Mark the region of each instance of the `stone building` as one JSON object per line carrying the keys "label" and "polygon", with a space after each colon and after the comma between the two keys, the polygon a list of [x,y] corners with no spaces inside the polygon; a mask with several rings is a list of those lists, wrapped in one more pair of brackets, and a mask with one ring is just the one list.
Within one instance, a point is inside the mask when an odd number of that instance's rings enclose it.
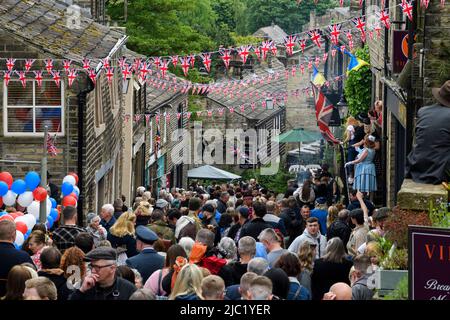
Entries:
{"label": "stone building", "polygon": [[[80,16],[75,26],[67,20],[68,4],[47,0],[33,2],[27,1],[7,0],[0,3],[0,23],[3,27],[0,36],[1,57],[10,57],[18,59],[13,70],[24,70],[24,59],[37,59],[26,76],[26,88],[22,86],[14,74],[8,86],[4,84],[1,89],[3,128],[0,133],[0,146],[3,157],[12,160],[39,161],[43,153],[43,126],[47,125],[51,133],[56,135],[57,156],[48,158],[48,166],[53,182],[57,185],[61,185],[62,178],[70,171],[78,172],[80,195],[78,203],[80,224],[86,212],[99,210],[98,205],[111,201],[121,194],[121,167],[123,107],[121,75],[116,63],[127,37],[84,16]],[[15,178],[22,177],[29,170],[40,170],[40,165],[1,164],[1,170],[9,170]],[[68,86],[67,77],[62,67],[62,59],[72,60],[72,67],[78,71],[78,75],[72,87]],[[45,70],[44,59],[54,59],[54,70],[60,70],[61,82],[58,88],[50,75]],[[105,58],[110,58],[114,73],[109,84],[100,60]],[[86,71],[82,67],[84,58],[90,59],[90,67],[94,72],[95,85]],[[43,70],[43,85],[39,87],[33,74],[33,70]],[[0,59],[0,69],[5,70],[5,59]]]}
{"label": "stone building", "polygon": [[[171,139],[171,134],[177,129],[186,128],[188,121],[186,117],[187,105],[187,94],[152,85],[151,81],[144,81],[140,79],[138,73],[133,73],[128,79],[124,93],[125,104],[124,108],[124,125],[123,180],[122,192],[129,200],[135,196],[135,191],[138,186],[152,187],[155,194],[159,188],[186,187],[186,169],[183,163],[173,163],[170,152],[175,143]],[[146,61],[148,57],[126,49],[124,55],[130,64],[136,59]],[[158,126],[161,138],[161,145],[157,153],[155,143],[157,131]],[[152,67],[152,74],[157,74],[156,68]],[[168,73],[171,78],[175,76]]]}
{"label": "stone building", "polygon": [[[278,155],[271,150],[271,141],[277,134],[285,131],[286,111],[284,100],[276,95],[287,91],[287,81],[284,75],[285,69],[283,64],[275,58],[269,56],[267,62],[256,63],[252,66],[253,70],[243,72],[240,89],[225,93],[210,92],[207,96],[207,110],[215,116],[204,116],[202,125],[204,129],[219,129],[223,134],[228,129],[255,129],[257,145],[252,141],[245,141],[239,150],[237,141],[233,150],[227,150],[224,144],[224,160],[227,153],[234,152],[237,158],[253,158],[249,151],[258,149],[261,162],[265,163]],[[235,170],[255,167],[260,164],[248,160],[236,159],[245,163],[233,167]],[[279,144],[279,156],[285,153],[284,144]],[[268,81],[268,77],[273,78]],[[271,130],[275,130],[274,135]]]}
{"label": "stone building", "polygon": [[[373,101],[380,99],[384,102],[383,119],[383,166],[385,170],[385,204],[391,206],[397,203],[399,199],[397,194],[402,187],[405,177],[404,170],[407,156],[412,148],[414,137],[414,130],[417,111],[423,106],[434,103],[430,88],[441,86],[446,80],[450,79],[450,65],[449,61],[450,49],[450,33],[448,29],[450,13],[450,6],[447,2],[443,8],[439,2],[430,2],[428,8],[421,7],[418,1],[414,1],[413,22],[409,21],[398,5],[401,1],[389,2],[390,12],[391,28],[381,33],[381,38],[368,39],[371,57],[371,68],[373,75],[372,95]],[[367,12],[371,6],[380,6],[380,0],[366,1]],[[415,188],[427,193],[427,188],[436,189],[431,186],[421,185]],[[414,43],[409,43],[409,31],[414,35]],[[406,180],[407,189],[413,189],[411,180]],[[404,199],[408,192],[404,190],[401,194]],[[413,54],[408,56],[409,48],[413,48]],[[406,207],[408,203],[404,202],[401,206]],[[434,190],[429,193],[435,194]]]}

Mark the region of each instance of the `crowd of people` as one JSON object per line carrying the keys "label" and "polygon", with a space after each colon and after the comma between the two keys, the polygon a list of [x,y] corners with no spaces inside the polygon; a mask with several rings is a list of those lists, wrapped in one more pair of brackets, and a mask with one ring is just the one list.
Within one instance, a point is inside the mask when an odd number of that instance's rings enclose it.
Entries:
{"label": "crowd of people", "polygon": [[136,196],[129,207],[119,198],[111,204],[104,204],[99,214],[92,212],[85,217],[86,226],[79,226],[76,208],[68,206],[62,210],[62,221],[49,230],[42,224],[36,224],[21,251],[14,247],[16,230],[14,222],[7,220],[0,221],[0,295],[6,300],[39,299],[60,300],[250,300],[367,300],[373,298],[374,288],[370,282],[370,275],[377,269],[376,238],[384,235],[383,222],[390,211],[386,208],[376,209],[366,195],[351,189],[349,205],[345,208],[336,195],[335,180],[324,165],[323,170],[299,186],[293,181],[289,181],[285,194],[277,194],[259,185],[254,178],[247,182],[231,183],[193,184],[186,190],[175,188],[169,191],[161,190],[155,195],[144,187],[137,188]]}

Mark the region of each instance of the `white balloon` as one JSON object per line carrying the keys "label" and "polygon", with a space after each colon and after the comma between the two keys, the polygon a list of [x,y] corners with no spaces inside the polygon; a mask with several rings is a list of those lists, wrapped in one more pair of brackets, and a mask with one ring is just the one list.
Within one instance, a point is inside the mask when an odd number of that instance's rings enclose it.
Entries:
{"label": "white balloon", "polygon": [[64,182],[62,183],[67,182],[71,184],[74,186],[76,185],[76,181],[75,177],[71,175],[68,175],[64,177],[63,181]]}
{"label": "white balloon", "polygon": [[51,212],[52,206],[52,204],[50,200],[49,196],[47,196],[46,203],[46,212],[47,216],[49,216]]}
{"label": "white balloon", "polygon": [[20,206],[24,207],[28,207],[33,201],[33,194],[31,191],[27,191],[18,196],[17,202],[18,202]]}
{"label": "white balloon", "polygon": [[10,190],[8,190],[8,192],[3,196],[3,200],[4,204],[8,206],[12,206],[15,205],[17,194]]}
{"label": "white balloon", "polygon": [[27,212],[32,215],[37,219],[39,219],[40,206],[40,202],[36,201],[33,201],[27,208]]}
{"label": "white balloon", "polygon": [[25,214],[23,217],[27,220],[23,221],[27,224],[28,230],[32,230],[36,223],[36,218],[31,214]]}
{"label": "white balloon", "polygon": [[20,231],[16,230],[16,234],[15,243],[19,246],[21,246],[24,242],[24,236]]}
{"label": "white balloon", "polygon": [[76,186],[74,186],[74,191],[73,192],[78,195],[79,195],[80,191],[78,187]]}

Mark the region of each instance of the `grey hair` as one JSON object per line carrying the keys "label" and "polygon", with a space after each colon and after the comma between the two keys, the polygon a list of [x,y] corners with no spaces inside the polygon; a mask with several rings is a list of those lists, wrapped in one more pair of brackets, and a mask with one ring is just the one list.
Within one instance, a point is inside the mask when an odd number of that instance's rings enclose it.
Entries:
{"label": "grey hair", "polygon": [[263,274],[268,270],[269,266],[269,264],[267,260],[263,258],[259,257],[258,257],[250,260],[247,266],[247,272],[252,272],[258,275],[262,275]]}
{"label": "grey hair", "polygon": [[105,204],[102,206],[102,210],[106,210],[106,211],[111,213],[112,215],[114,212],[114,206],[111,204]]}
{"label": "grey hair", "polygon": [[200,229],[197,234],[195,240],[207,246],[208,249],[210,249],[214,247],[214,242],[215,234],[211,231],[207,229]]}
{"label": "grey hair", "polygon": [[142,196],[145,191],[146,191],[145,187],[141,186],[139,186],[139,188],[138,186],[136,190],[137,194],[137,195]]}
{"label": "grey hair", "polygon": [[346,254],[343,242],[340,238],[336,237],[334,237],[327,242],[326,250],[326,254],[323,257],[324,260],[330,262],[341,263],[345,260]]}
{"label": "grey hair", "polygon": [[256,252],[256,242],[254,238],[249,236],[245,236],[240,239],[238,243],[238,250],[240,255],[246,255],[255,256]]}
{"label": "grey hair", "polygon": [[277,235],[275,231],[271,228],[267,228],[263,230],[258,237],[259,240],[261,241],[265,240],[269,242],[270,243],[274,243],[279,242],[278,236]]}
{"label": "grey hair", "polygon": [[130,296],[129,300],[156,300],[156,295],[149,289],[142,288],[137,290]]}
{"label": "grey hair", "polygon": [[184,251],[185,251],[187,256],[189,257],[193,246],[195,243],[195,242],[192,238],[188,237],[182,237],[178,242],[179,245],[183,247]]}
{"label": "grey hair", "polygon": [[205,202],[205,206],[206,205],[210,204],[211,205],[216,209],[217,209],[217,201],[214,199],[210,199],[212,200],[208,200]]}
{"label": "grey hair", "polygon": [[225,237],[221,239],[218,245],[219,250],[226,252],[226,254],[225,258],[228,259],[236,259],[237,255],[237,248],[235,243],[234,240],[228,237]]}

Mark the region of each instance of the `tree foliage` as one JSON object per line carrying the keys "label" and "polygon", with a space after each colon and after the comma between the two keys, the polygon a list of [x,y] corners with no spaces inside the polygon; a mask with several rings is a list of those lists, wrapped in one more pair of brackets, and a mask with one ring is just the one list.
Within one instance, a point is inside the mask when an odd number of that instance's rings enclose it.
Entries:
{"label": "tree foliage", "polygon": [[311,10],[315,10],[317,15],[319,16],[324,14],[327,8],[332,8],[337,6],[336,0],[322,0],[315,4],[313,0],[306,0],[297,5],[296,1],[290,0],[246,0],[246,7],[247,33],[253,33],[262,27],[270,26],[272,22],[280,26],[288,34],[301,32],[301,29],[303,25],[309,22]]}
{"label": "tree foliage", "polygon": [[[127,33],[130,37],[127,44],[130,49],[149,56],[158,55],[186,54],[192,52],[198,52],[210,50],[215,46],[214,41],[208,36],[207,31],[211,31],[209,27],[215,23],[214,19],[215,15],[207,16],[213,12],[208,10],[204,15],[196,9],[198,0],[187,0],[183,1],[173,0],[136,0],[128,2],[128,8],[127,21],[123,24],[127,29]],[[111,2],[108,7],[108,13],[113,21],[124,21],[124,10],[123,3],[117,2]],[[205,8],[210,0],[201,0]],[[189,16],[195,17],[196,23],[189,20]]]}
{"label": "tree foliage", "polygon": [[[372,75],[369,64],[360,68],[359,70],[350,72],[346,81],[344,90],[349,109],[349,113],[353,116],[356,116],[360,113],[367,113],[370,107],[371,100]],[[367,45],[363,48],[357,49],[354,54],[359,58],[367,62],[370,62],[369,49]]]}

